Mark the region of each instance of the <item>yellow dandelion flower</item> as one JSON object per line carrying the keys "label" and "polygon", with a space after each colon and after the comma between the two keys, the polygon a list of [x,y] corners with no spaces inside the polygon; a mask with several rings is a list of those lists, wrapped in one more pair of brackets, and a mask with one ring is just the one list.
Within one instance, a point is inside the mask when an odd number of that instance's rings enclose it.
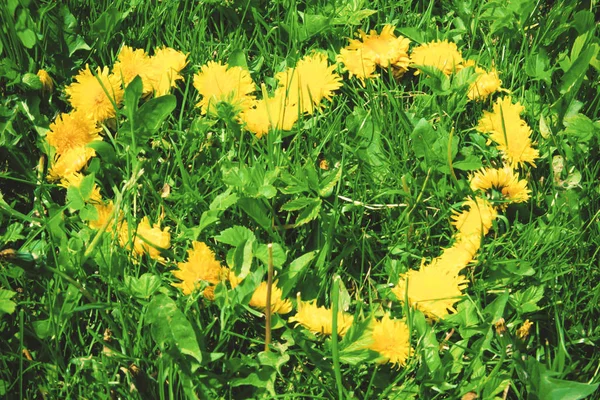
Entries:
{"label": "yellow dandelion flower", "polygon": [[65,91],[69,98],[70,103],[73,108],[92,118],[94,121],[101,122],[116,115],[114,102],[118,108],[122,100],[124,91],[121,86],[121,82],[120,78],[113,74],[109,75],[109,71],[107,67],[102,68],[98,67],[94,77],[87,64],[85,69],[80,71],[75,78],[76,81],[67,87]]}
{"label": "yellow dandelion flower", "polygon": [[201,108],[202,114],[216,115],[216,105],[220,102],[224,102],[228,103],[238,111],[243,111],[249,109],[253,104],[255,97],[251,95],[255,90],[255,85],[248,71],[238,66],[230,67],[217,62],[209,61],[206,65],[202,66],[199,72],[195,75],[193,84],[203,98],[195,105]]}
{"label": "yellow dandelion flower", "polygon": [[470,60],[465,63],[465,66],[474,66],[477,76],[475,81],[469,88],[467,96],[470,100],[483,100],[489,97],[493,93],[501,89],[502,82],[499,78],[497,71],[493,69],[489,72],[480,67],[476,66],[473,61]]}
{"label": "yellow dandelion flower", "polygon": [[116,216],[115,214],[113,201],[111,200],[107,202],[101,201],[93,205],[94,206],[98,215],[97,219],[88,221],[88,226],[95,230],[100,230],[106,223],[107,225],[106,232],[109,232],[114,237],[115,232],[114,227],[116,221],[117,227],[116,234],[118,235],[126,225],[123,221],[123,213],[121,210]]}
{"label": "yellow dandelion flower", "polygon": [[291,104],[298,104],[300,111],[309,114],[313,114],[315,110],[321,108],[322,99],[331,100],[334,91],[338,89],[342,86],[341,77],[335,71],[335,65],[328,65],[327,57],[324,54],[315,52],[306,56],[299,60],[294,68],[289,68],[285,71],[276,74],[275,76],[279,83],[279,87],[286,93]]}
{"label": "yellow dandelion flower", "polygon": [[[284,90],[278,89],[273,97],[269,97],[265,96],[263,99],[256,101],[254,107],[245,110],[240,114],[239,119],[243,124],[245,129],[253,133],[259,138],[265,135],[273,129],[290,131],[298,118],[298,107],[288,99]],[[263,85],[263,92],[266,96],[266,90]]]}
{"label": "yellow dandelion flower", "polygon": [[80,111],[76,111],[68,114],[60,114],[53,123],[50,124],[50,128],[46,138],[49,144],[56,149],[56,154],[62,155],[69,150],[79,147],[83,147],[92,142],[98,140],[102,140],[99,134],[100,130],[95,121]]}
{"label": "yellow dandelion flower", "polygon": [[529,201],[530,196],[530,191],[527,186],[527,180],[523,179],[519,180],[519,174],[514,171],[509,165],[498,169],[490,168],[484,168],[476,172],[469,178],[470,184],[472,190],[478,190],[487,191],[493,188],[501,191],[501,192],[508,203],[517,203]]}
{"label": "yellow dandelion flower", "polygon": [[512,168],[528,163],[535,166],[535,159],[539,158],[539,154],[538,150],[532,147],[531,134],[531,130],[525,121],[520,118],[520,114],[523,112],[524,108],[520,103],[513,104],[509,96],[497,100],[493,107],[493,112],[485,111],[477,127],[480,132],[489,134],[490,139],[497,143],[498,147],[504,158]]}
{"label": "yellow dandelion flower", "polygon": [[214,300],[214,286],[226,278],[229,271],[221,266],[220,262],[216,260],[215,255],[205,243],[196,241],[192,241],[192,249],[188,249],[188,262],[178,262],[178,269],[172,271],[172,274],[183,282],[177,283],[173,283],[172,285],[181,289],[185,295],[191,294],[199,285],[202,280],[210,285],[204,289],[203,295],[210,300]]}
{"label": "yellow dandelion flower", "polygon": [[[422,65],[434,67],[440,69],[444,74],[449,75],[459,68],[463,60],[462,56],[455,43],[445,40],[443,41],[435,41],[423,44],[413,49],[411,56],[411,65]],[[417,70],[415,74],[419,73]]]}
{"label": "yellow dandelion flower", "polygon": [[[296,315],[288,319],[288,323],[296,322],[296,326],[299,324],[303,326],[307,329],[316,334],[332,335],[332,323],[333,313],[331,309],[323,307],[316,307],[316,300],[306,302],[299,300],[297,305],[298,310]],[[338,312],[337,319],[337,333],[343,337],[353,322],[353,316],[347,313],[342,312]]]}
{"label": "yellow dandelion flower", "polygon": [[410,63],[410,59],[408,55],[408,51],[410,40],[401,36],[397,38],[394,33],[394,26],[390,25],[385,25],[379,35],[374,29],[368,34],[359,30],[360,39],[351,39],[349,45],[340,51],[337,60],[344,63],[345,69],[348,70],[350,77],[355,76],[362,80],[373,77],[376,65],[378,65],[383,68],[393,67],[394,76],[398,78],[402,76],[407,69]]}
{"label": "yellow dandelion flower", "polygon": [[161,47],[156,50],[154,55],[150,59],[150,65],[148,71],[148,79],[149,85],[154,92],[155,97],[157,97],[169,94],[172,87],[176,87],[177,81],[185,79],[180,73],[188,63],[186,54],[169,47]]}
{"label": "yellow dandelion flower", "polygon": [[373,326],[372,337],[373,341],[369,348],[379,353],[384,358],[380,361],[383,363],[388,362],[400,366],[404,366],[408,358],[411,354],[413,350],[410,344],[410,332],[408,327],[404,321],[393,319],[386,313],[380,321],[374,321]]}
{"label": "yellow dandelion flower", "polygon": [[[282,294],[283,294],[281,289],[277,287],[277,280],[271,286],[271,312],[273,313],[286,314],[292,311],[292,302],[288,299],[283,299]],[[262,282],[255,290],[249,303],[250,306],[264,311],[267,305],[267,282]]]}
{"label": "yellow dandelion flower", "polygon": [[475,199],[469,198],[463,204],[467,209],[459,213],[457,211],[452,217],[452,224],[457,230],[456,237],[460,240],[462,238],[479,237],[487,235],[493,223],[497,216],[497,211],[487,200],[480,198]]}
{"label": "yellow dandelion flower", "polygon": [[161,257],[160,252],[161,249],[168,249],[170,246],[170,240],[171,238],[168,227],[163,230],[161,229],[159,224],[150,225],[148,217],[144,216],[137,227],[136,234],[133,244],[133,251],[134,255],[139,256],[147,254],[153,259],[163,262],[165,261],[163,257]]}
{"label": "yellow dandelion flower", "polygon": [[[62,178],[59,186],[66,188],[72,187],[79,188],[85,176],[79,172],[75,172],[69,175]],[[87,201],[90,203],[100,203],[102,200],[99,187],[94,183],[92,190]]]}
{"label": "yellow dandelion flower", "polygon": [[143,84],[143,92],[147,93],[152,91],[152,85],[149,79],[149,76],[152,71],[151,59],[143,49],[133,49],[131,46],[123,46],[113,67],[113,72],[123,83],[124,88],[137,76],[141,77]]}
{"label": "yellow dandelion flower", "polygon": [[444,319],[449,313],[449,311],[456,312],[453,305],[458,301],[463,294],[463,290],[467,287],[467,280],[461,275],[450,269],[442,268],[426,265],[422,265],[420,270],[411,270],[401,275],[398,284],[391,290],[400,302],[404,302],[406,297],[408,300],[408,305],[422,311],[428,317],[434,319]]}
{"label": "yellow dandelion flower", "polygon": [[516,334],[516,335],[519,339],[524,340],[529,336],[531,328],[534,324],[527,319],[520,328],[517,329]]}
{"label": "yellow dandelion flower", "polygon": [[53,81],[51,77],[47,71],[43,69],[40,69],[36,74],[39,78],[41,82],[42,86],[42,91],[47,92],[49,93],[53,91],[54,85]]}
{"label": "yellow dandelion flower", "polygon": [[54,181],[61,179],[81,170],[87,163],[96,154],[94,150],[88,147],[79,146],[68,150],[62,154],[56,156],[52,165],[49,171],[48,178],[49,180]]}

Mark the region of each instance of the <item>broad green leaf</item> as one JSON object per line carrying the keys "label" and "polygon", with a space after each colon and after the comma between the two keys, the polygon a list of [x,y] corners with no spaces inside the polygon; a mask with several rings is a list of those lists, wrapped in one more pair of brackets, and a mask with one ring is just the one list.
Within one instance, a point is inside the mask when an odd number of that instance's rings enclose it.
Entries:
{"label": "broad green leaf", "polygon": [[38,320],[33,322],[32,325],[35,332],[38,337],[43,340],[44,339],[54,334],[53,331],[52,327],[52,323],[50,319],[45,319],[43,320]]}
{"label": "broad green leaf", "polygon": [[169,116],[175,108],[177,104],[176,99],[174,95],[170,94],[151,99],[142,105],[135,114],[134,120],[135,122],[135,131],[140,140],[144,140],[146,139],[158,131],[162,124]]}
{"label": "broad green leaf", "polygon": [[292,289],[295,285],[298,278],[308,266],[314,260],[318,253],[318,251],[311,251],[297,258],[290,263],[288,267],[283,269],[283,273],[280,282],[283,296],[287,296]]}
{"label": "broad green leaf", "polygon": [[162,283],[160,277],[157,276],[150,273],[144,273],[141,277],[137,278],[132,276],[125,275],[124,280],[125,287],[128,293],[133,296],[139,298],[146,299],[152,296],[160,287]]}
{"label": "broad green leaf", "polygon": [[246,54],[243,50],[237,49],[232,52],[229,57],[228,60],[227,64],[231,67],[236,66],[240,67],[245,70],[249,70],[246,58]]}
{"label": "broad green leaf", "polygon": [[517,310],[520,314],[525,313],[533,312],[539,310],[540,308],[537,304],[544,296],[544,286],[542,285],[540,286],[531,286],[524,290],[517,291],[511,295],[510,302]]}
{"label": "broad green leaf", "polygon": [[138,104],[143,92],[143,85],[142,78],[138,75],[129,83],[125,89],[124,96],[124,110],[130,119],[135,119],[135,113],[138,108]]}
{"label": "broad green leaf", "polygon": [[270,232],[272,231],[272,225],[273,221],[269,216],[266,207],[264,206],[263,199],[255,198],[251,198],[245,197],[238,200],[238,206],[249,216],[257,222],[265,231]]}
{"label": "broad green leaf", "polygon": [[315,198],[302,197],[301,198],[295,199],[288,202],[284,204],[281,208],[282,211],[295,211],[303,209],[315,203]]}
{"label": "broad green leaf", "polygon": [[560,93],[564,95],[569,92],[577,90],[584,78],[588,69],[591,60],[597,56],[600,47],[596,44],[592,44],[584,50],[565,73],[561,81],[560,87]]}
{"label": "broad green leaf", "polygon": [[372,362],[379,358],[379,354],[369,349],[369,347],[373,342],[371,322],[371,319],[367,319],[360,322],[354,322],[348,330],[343,339],[339,344],[339,349],[340,362],[352,365],[357,365],[360,363],[365,363]]}
{"label": "broad green leaf", "polygon": [[558,374],[549,370],[534,358],[530,357],[527,362],[527,368],[531,377],[529,380],[534,393],[539,400],[579,400],[591,395],[597,391],[599,384],[590,384],[558,379],[554,377]]}
{"label": "broad green leaf", "polygon": [[245,278],[250,271],[251,266],[254,255],[253,252],[253,248],[255,240],[254,238],[249,238],[251,239],[245,240],[236,247],[234,254],[234,260],[233,270],[236,275],[241,279]]}
{"label": "broad green leaf", "polygon": [[435,333],[432,328],[427,322],[423,314],[416,310],[413,314],[413,320],[414,326],[421,338],[421,353],[426,364],[431,374],[433,374],[437,369],[441,367],[441,360],[439,354],[439,343],[435,337]]}
{"label": "broad green leaf", "polygon": [[342,168],[338,168],[334,175],[332,172],[324,181],[320,183],[319,188],[319,196],[324,197],[331,196],[333,189],[341,178],[342,174]]}
{"label": "broad green leaf", "polygon": [[154,340],[160,347],[164,351],[171,350],[175,350],[181,354],[190,356],[200,363],[202,362],[202,355],[194,329],[183,313],[171,298],[163,294],[157,294],[151,301],[148,306],[145,323],[151,327],[151,335]]}
{"label": "broad green leaf", "polygon": [[16,295],[16,292],[10,291],[11,290],[0,289],[0,318],[4,314],[11,314],[15,311],[16,307],[16,303],[11,300],[10,299]]}
{"label": "broad green leaf", "polygon": [[215,236],[215,240],[222,243],[228,244],[232,246],[237,247],[243,243],[249,240],[254,240],[255,236],[253,232],[246,227],[238,226],[236,225],[221,232],[219,235]]}
{"label": "broad green leaf", "polygon": [[[286,261],[286,254],[283,248],[277,243],[273,243],[272,246],[273,261],[273,265],[278,268],[283,267]],[[259,245],[254,254],[256,258],[263,262],[265,266],[268,266],[269,259],[268,252],[268,245],[264,244]]]}
{"label": "broad green leaf", "polygon": [[297,227],[305,224],[313,220],[318,216],[321,209],[322,201],[319,197],[315,199],[313,199],[313,203],[306,207],[298,217],[294,226]]}
{"label": "broad green leaf", "polygon": [[42,83],[40,79],[36,74],[30,73],[25,73],[22,77],[22,83],[27,86],[28,89],[35,90],[40,90],[42,87]]}

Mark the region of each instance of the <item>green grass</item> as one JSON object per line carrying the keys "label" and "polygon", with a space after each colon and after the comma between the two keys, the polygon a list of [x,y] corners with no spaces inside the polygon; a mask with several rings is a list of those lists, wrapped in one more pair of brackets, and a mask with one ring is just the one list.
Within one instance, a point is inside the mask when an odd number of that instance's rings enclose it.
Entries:
{"label": "green grass", "polygon": [[[483,398],[533,399],[600,398],[595,388],[600,382],[600,299],[599,150],[600,128],[599,42],[594,20],[595,2],[471,1],[428,2],[266,1],[21,1],[1,5],[0,52],[0,252],[0,398],[280,398],[457,399],[471,391]],[[379,31],[386,22],[396,26],[396,33],[419,43],[443,38],[455,42],[464,55],[499,71],[504,86],[522,104],[540,155],[535,167],[521,169],[533,194],[526,204],[510,205],[495,222],[467,275],[470,281],[457,313],[442,321],[428,322],[421,313],[403,306],[389,290],[400,274],[439,254],[452,241],[451,215],[471,192],[468,183],[469,170],[454,169],[422,156],[412,134],[421,119],[433,125],[436,136],[451,132],[459,150],[472,152],[486,167],[501,157],[474,128],[484,110],[491,110],[493,101],[468,102],[457,78],[446,91],[435,78],[409,73],[397,82],[386,70],[365,85],[344,75],[344,85],[320,114],[301,118],[291,131],[257,140],[231,120],[201,116],[192,76],[210,60],[227,62],[242,53],[255,82],[273,87],[273,76],[315,49],[326,52],[330,62],[358,29]],[[123,43],[150,52],[162,44],[189,54],[183,82],[173,91],[178,105],[151,137],[128,146],[115,127],[107,127],[107,148],[87,166],[106,199],[120,199],[125,219],[135,225],[144,215],[171,228],[171,248],[165,252],[166,265],[145,257],[135,263],[109,234],[98,237],[66,199],[66,190],[47,180],[42,135],[58,114],[70,110],[63,90],[84,65],[112,66]],[[348,305],[356,320],[354,332],[342,338],[316,337],[275,315],[271,352],[264,352],[264,317],[247,306],[252,289],[266,277],[266,265],[257,255],[260,245],[278,244],[286,258],[276,265],[288,298],[318,299],[319,305]],[[256,237],[250,276],[236,292],[221,286],[213,303],[196,292],[187,297],[171,285],[175,263],[186,260],[192,239],[206,242],[223,264],[234,247],[222,238],[223,232],[244,227]],[[384,310],[409,321],[415,353],[403,368],[374,363],[366,350],[351,351],[370,315],[382,316]],[[315,219],[293,228],[300,211],[283,211],[281,206],[300,196],[322,202]],[[51,73],[57,88],[48,96],[22,80],[42,67]],[[239,198],[229,207],[215,208],[216,221],[200,229],[200,222],[217,197],[226,193]],[[290,264],[309,252],[312,260],[291,279]],[[534,323],[530,336],[520,341],[514,334],[526,318]],[[508,331],[500,336],[493,325],[503,317]],[[540,130],[541,115],[552,132],[545,138]],[[555,156],[565,159],[562,171],[552,169]],[[188,336],[169,340],[170,328]],[[172,190],[167,198],[160,195],[166,184]],[[328,161],[330,170],[319,169],[320,160]],[[329,181],[328,191],[317,193]],[[454,163],[468,155],[460,152]]]}

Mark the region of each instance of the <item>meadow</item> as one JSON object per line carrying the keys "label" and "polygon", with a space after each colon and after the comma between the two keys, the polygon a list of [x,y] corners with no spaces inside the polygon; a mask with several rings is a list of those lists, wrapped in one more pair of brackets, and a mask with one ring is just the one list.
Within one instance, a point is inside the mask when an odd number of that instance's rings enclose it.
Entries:
{"label": "meadow", "polygon": [[470,0],[428,1],[296,0],[210,0],[206,1],[138,0],[5,0],[0,9],[0,397],[38,399],[526,399],[555,400],[600,399],[600,184],[600,47],[596,1]]}

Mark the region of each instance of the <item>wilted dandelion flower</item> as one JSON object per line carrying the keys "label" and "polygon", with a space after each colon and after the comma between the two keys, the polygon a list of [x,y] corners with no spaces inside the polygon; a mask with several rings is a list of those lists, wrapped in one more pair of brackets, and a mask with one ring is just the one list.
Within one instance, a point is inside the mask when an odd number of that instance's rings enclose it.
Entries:
{"label": "wilted dandelion flower", "polygon": [[[290,299],[283,299],[282,294],[283,294],[281,289],[277,287],[277,280],[271,286],[271,312],[273,313],[286,314],[292,311],[292,305]],[[264,311],[267,305],[267,289],[268,287],[267,282],[262,282],[255,290],[249,303],[250,306]]]}
{"label": "wilted dandelion flower", "polygon": [[517,337],[522,340],[526,339],[529,336],[530,330],[533,325],[534,324],[527,319],[520,328],[517,329],[516,334]]}
{"label": "wilted dandelion flower", "polygon": [[216,260],[214,253],[208,247],[204,242],[192,241],[192,249],[188,249],[188,262],[178,262],[178,269],[172,271],[172,274],[183,282],[177,283],[173,283],[172,285],[181,289],[185,295],[191,294],[195,288],[199,287],[202,280],[210,285],[204,289],[203,293],[204,297],[210,300],[214,300],[214,289],[216,285],[227,277],[228,270],[221,266],[220,262]]}
{"label": "wilted dandelion flower", "polygon": [[109,75],[109,71],[107,67],[102,68],[98,67],[96,72],[97,76],[94,76],[90,70],[87,64],[85,69],[80,71],[75,78],[76,82],[74,82],[65,89],[66,94],[68,95],[71,106],[76,110],[81,112],[96,121],[101,122],[116,115],[116,111],[115,106],[119,106],[122,100],[124,91],[121,86],[121,79],[113,74]]}
{"label": "wilted dandelion flower", "polygon": [[99,134],[100,129],[92,119],[80,111],[75,111],[68,114],[60,114],[53,123],[50,124],[50,128],[46,138],[48,143],[56,149],[56,154],[60,155],[72,149],[85,146],[95,140],[102,140]]}
{"label": "wilted dandelion flower", "polygon": [[[69,175],[62,178],[59,185],[63,187],[68,189],[70,187],[80,188],[80,187],[85,176],[78,172]],[[94,183],[91,191],[87,200],[87,202],[92,203],[100,203],[102,200],[99,187]]]}
{"label": "wilted dandelion flower", "polygon": [[498,169],[492,168],[484,168],[474,174],[469,178],[470,184],[472,190],[478,190],[487,191],[493,188],[499,190],[508,203],[515,203],[526,202],[530,197],[530,191],[527,186],[527,180],[523,179],[519,180],[519,174],[515,172],[509,165]]}
{"label": "wilted dandelion flower", "polygon": [[489,72],[478,66],[476,66],[474,61],[470,60],[464,64],[464,67],[473,66],[477,75],[475,82],[470,86],[467,95],[470,100],[483,100],[489,97],[493,93],[501,89],[502,82],[499,78],[497,71],[493,69]]}
{"label": "wilted dandelion flower", "polygon": [[404,366],[408,358],[413,350],[410,345],[410,332],[406,323],[402,320],[393,319],[386,313],[381,320],[373,322],[372,330],[372,337],[373,341],[369,348],[379,353],[383,358],[382,362],[388,362],[400,366]]}
{"label": "wilted dandelion flower", "polygon": [[143,84],[143,92],[147,93],[152,91],[152,86],[149,77],[152,71],[151,59],[143,49],[133,49],[131,46],[123,46],[113,67],[113,73],[120,79],[122,79],[125,88],[137,75],[141,77]]}
{"label": "wilted dandelion flower", "polygon": [[350,76],[355,76],[362,80],[373,77],[373,74],[377,65],[383,68],[392,67],[397,78],[401,77],[408,68],[410,61],[408,51],[410,40],[401,36],[397,38],[394,33],[394,27],[388,24],[383,27],[380,35],[375,30],[371,30],[369,34],[359,30],[360,39],[350,39],[349,45],[340,50],[337,60],[343,63]]}
{"label": "wilted dandelion flower", "polygon": [[291,130],[298,117],[298,106],[289,99],[283,89],[278,89],[273,97],[267,97],[266,90],[263,85],[263,92],[265,96],[263,99],[256,101],[254,107],[245,110],[240,114],[239,119],[244,125],[245,129],[253,133],[259,138],[263,136],[273,129],[287,130]]}
{"label": "wilted dandelion flower", "polygon": [[456,312],[453,306],[460,298],[463,294],[463,290],[467,287],[467,280],[461,275],[451,269],[446,268],[442,268],[426,265],[422,265],[419,271],[411,270],[401,275],[398,284],[391,290],[400,302],[404,302],[406,297],[409,306],[419,309],[430,318],[435,319],[442,319],[446,317],[450,311]]}
{"label": "wilted dandelion flower", "polygon": [[47,71],[43,69],[40,69],[36,74],[39,78],[42,85],[42,90],[45,92],[52,92],[54,87],[53,81],[51,77]]}
{"label": "wilted dandelion flower", "polygon": [[497,216],[497,211],[487,200],[480,198],[473,199],[469,197],[462,205],[467,209],[459,213],[454,211],[452,224],[457,230],[456,237],[460,240],[462,238],[479,237],[484,236],[489,232],[493,222]]}
{"label": "wilted dandelion flower", "polygon": [[238,66],[229,67],[220,63],[209,61],[206,65],[202,66],[199,72],[195,75],[193,84],[203,98],[195,105],[201,108],[202,114],[216,115],[216,105],[220,102],[225,102],[230,104],[237,111],[244,111],[250,108],[253,104],[255,97],[251,95],[255,90],[255,85],[248,71]]}
{"label": "wilted dandelion flower", "polygon": [[[422,65],[434,67],[440,69],[444,74],[449,75],[459,68],[463,60],[462,56],[455,43],[445,40],[443,41],[435,41],[423,44],[413,49],[410,57],[411,65]],[[414,74],[418,74],[417,70]]]}
{"label": "wilted dandelion flower", "polygon": [[138,256],[145,254],[147,254],[153,259],[164,262],[164,258],[160,254],[160,250],[169,248],[171,236],[170,237],[169,228],[161,229],[159,224],[150,225],[148,217],[144,216],[137,227],[136,234],[133,244],[133,253]]}
{"label": "wilted dandelion flower", "polygon": [[531,130],[525,121],[520,118],[520,114],[523,112],[524,108],[520,103],[513,104],[509,96],[497,100],[493,107],[493,112],[485,111],[483,116],[479,121],[477,128],[478,131],[489,134],[490,139],[497,143],[499,149],[508,163],[510,167],[514,168],[525,163],[535,166],[535,159],[539,157],[539,151],[532,147],[531,137]]}
{"label": "wilted dandelion flower", "polygon": [[[320,307],[316,306],[316,300],[308,302],[298,300],[298,310],[296,315],[288,319],[288,322],[294,322],[303,326],[307,329],[316,334],[332,335],[332,323],[333,313],[331,309],[322,306]],[[338,312],[337,319],[337,333],[342,336],[344,335],[353,323],[353,316],[347,313],[342,312]]]}
{"label": "wilted dandelion flower", "polygon": [[[162,47],[155,50],[155,54],[150,59],[150,64],[147,76],[149,85],[154,92],[155,97],[157,97],[169,94],[172,87],[176,87],[177,81],[185,79],[180,73],[188,63],[186,54],[169,47]],[[147,89],[146,84],[143,88]],[[148,94],[145,89],[144,93]]]}
{"label": "wilted dandelion flower", "polygon": [[335,71],[335,65],[328,65],[327,58],[324,54],[315,52],[302,58],[297,63],[295,67],[276,74],[275,76],[279,83],[279,87],[287,96],[291,104],[298,104],[301,112],[311,114],[317,109],[321,109],[321,103],[323,99],[331,100],[334,91],[342,87],[341,78]]}
{"label": "wilted dandelion flower", "polygon": [[48,180],[55,181],[70,175],[81,170],[96,153],[92,148],[80,146],[79,147],[73,148],[66,151],[62,154],[56,156],[48,174]]}

